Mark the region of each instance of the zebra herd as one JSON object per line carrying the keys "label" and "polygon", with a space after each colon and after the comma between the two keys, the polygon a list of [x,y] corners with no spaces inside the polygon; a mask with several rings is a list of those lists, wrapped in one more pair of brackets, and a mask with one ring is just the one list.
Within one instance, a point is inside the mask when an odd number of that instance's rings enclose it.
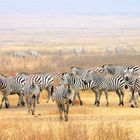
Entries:
{"label": "zebra herd", "polygon": [[[9,109],[10,105],[8,98],[9,95],[15,94],[19,95],[18,106],[25,106],[25,100],[28,107],[28,113],[32,112],[33,116],[35,113],[35,109],[36,103],[39,104],[39,100],[41,91],[45,89],[48,93],[47,103],[49,102],[50,96],[54,102],[55,101],[59,110],[60,114],[60,120],[64,112],[65,121],[68,121],[68,114],[69,106],[72,102],[73,106],[75,103],[76,96],[79,97],[80,105],[84,104],[80,96],[80,90],[91,90],[95,94],[95,98],[94,105],[99,106],[100,104],[100,99],[103,91],[105,93],[106,101],[106,105],[109,106],[108,96],[108,92],[113,91],[118,95],[119,99],[119,105],[124,105],[124,97],[125,89],[130,89],[130,101],[131,107],[137,106],[138,93],[140,93],[140,69],[137,65],[123,66],[118,66],[110,64],[105,64],[104,66],[87,69],[79,67],[71,67],[70,72],[58,73],[39,73],[29,74],[24,72],[15,74],[14,76],[8,77],[0,73],[0,89],[3,95],[0,107],[1,109],[4,101],[5,101],[5,107]],[[58,77],[60,81],[59,85],[54,88],[54,77]],[[73,88],[74,94],[72,91]]]}
{"label": "zebra herd", "polygon": [[28,51],[13,51],[12,56],[15,57],[20,58],[24,58],[24,59],[28,57],[29,56],[34,57],[38,57],[38,51],[29,49]]}

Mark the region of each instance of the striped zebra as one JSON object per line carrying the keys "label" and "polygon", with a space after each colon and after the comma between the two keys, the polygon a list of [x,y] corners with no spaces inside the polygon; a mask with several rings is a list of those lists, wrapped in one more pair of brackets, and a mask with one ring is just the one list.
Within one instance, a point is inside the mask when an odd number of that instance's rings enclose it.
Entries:
{"label": "striped zebra", "polygon": [[27,56],[28,55],[24,52],[20,51],[13,51],[13,57],[24,58],[24,60]]}
{"label": "striped zebra", "polygon": [[35,110],[36,102],[38,95],[40,91],[39,87],[38,86],[38,85],[33,82],[29,81],[26,81],[26,83],[23,88],[22,91],[24,93],[24,97],[25,97],[28,108],[28,113],[30,114],[31,111],[33,116],[35,114]]}
{"label": "striped zebra", "polygon": [[76,76],[72,73],[62,73],[61,81],[61,85],[62,84],[66,85],[67,84],[71,86],[74,90],[75,92],[73,98],[73,103],[72,103],[74,106],[76,95],[79,99],[80,103],[80,105],[82,105],[82,101],[80,95],[79,90],[88,90],[92,89],[93,85],[92,86],[92,82],[88,82],[88,83],[83,80],[80,76]]}
{"label": "striped zebra", "polygon": [[131,102],[131,107],[135,107],[137,105],[138,95],[137,93],[140,93],[140,77],[136,77],[138,78],[135,78],[134,85],[132,89]]}
{"label": "striped zebra", "polygon": [[[140,96],[140,76],[135,75],[133,71],[128,71],[126,72],[125,72],[123,76],[128,85],[129,85],[130,89],[131,97],[134,99],[135,99],[136,102],[138,100],[138,96]],[[133,106],[134,104],[133,105],[134,101],[133,103],[134,100],[130,99],[130,103],[132,100],[132,107],[135,107]],[[134,98],[133,97],[133,95],[135,95]]]}
{"label": "striped zebra", "polygon": [[71,66],[71,73],[75,74],[74,75],[83,77],[88,73],[95,73],[99,74],[104,75],[106,74],[103,68],[101,67],[95,67],[87,69],[81,68],[82,67],[77,67],[73,66],[72,68]]}
{"label": "striped zebra", "polygon": [[[48,103],[53,92],[53,88],[54,78],[52,77],[56,76],[60,76],[60,73],[45,73],[47,74],[41,73],[37,73],[30,75],[25,74],[23,73],[19,73],[19,75],[21,75],[26,79],[32,81],[37,84],[38,84],[39,88],[40,88],[40,92],[42,92],[42,90],[47,90],[48,94],[47,103]],[[38,94],[37,99],[37,103],[39,103],[40,94]]]}
{"label": "striped zebra", "polygon": [[112,75],[122,75],[127,71],[133,71],[135,73],[139,73],[140,72],[140,68],[139,67],[135,65],[123,66],[118,66],[110,64],[106,64],[101,67],[104,69],[104,72]]}
{"label": "striped zebra", "polygon": [[56,87],[54,91],[52,96],[52,100],[55,101],[59,110],[60,116],[60,120],[64,119],[63,118],[62,115],[64,111],[65,122],[66,121],[68,121],[68,118],[69,106],[72,102],[72,96],[71,92],[72,94],[70,87],[70,85],[61,85],[57,87]]}
{"label": "striped zebra", "polygon": [[94,74],[95,75],[91,74],[86,78],[90,78],[88,82],[83,81],[81,78],[74,75],[70,73],[64,73],[62,76],[61,80],[63,84],[70,84],[75,90],[74,98],[73,99],[73,103],[75,100],[76,95],[77,95],[80,101],[80,105],[82,105],[82,102],[79,94],[79,90],[87,90],[91,89],[95,94],[95,100],[94,104],[98,106],[99,106],[100,102],[100,98],[103,91],[105,92],[105,94],[107,102],[107,107],[108,105],[108,91],[116,91],[116,92],[119,97],[119,105],[124,105],[123,101],[124,95],[123,89],[126,88],[127,88],[127,86],[123,77],[121,76],[116,76],[109,78],[105,78],[105,77]]}
{"label": "striped zebra", "polygon": [[124,105],[123,98],[124,100],[124,89],[127,89],[128,87],[123,77],[123,76],[118,75],[118,76],[109,77],[108,79],[108,77],[98,76],[93,75],[92,80],[93,83],[92,84],[94,89],[97,90],[95,103],[94,104],[98,106],[99,106],[100,102],[100,98],[102,94],[102,92],[104,92],[106,97],[107,105],[107,107],[109,103],[108,100],[108,92],[113,91],[115,91],[117,94],[119,98],[119,105]]}
{"label": "striped zebra", "polygon": [[10,105],[7,97],[10,95],[14,94],[18,94],[19,96],[18,106],[24,105],[24,102],[22,93],[22,89],[25,83],[25,79],[20,76],[8,77],[1,75],[0,76],[0,88],[2,92],[3,96],[0,107],[1,109],[4,101],[5,101],[5,107],[8,108],[10,107]]}

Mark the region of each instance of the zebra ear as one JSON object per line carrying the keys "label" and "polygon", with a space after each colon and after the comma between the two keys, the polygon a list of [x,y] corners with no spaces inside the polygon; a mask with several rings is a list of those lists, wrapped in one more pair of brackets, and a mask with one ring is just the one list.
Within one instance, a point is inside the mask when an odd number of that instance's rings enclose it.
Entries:
{"label": "zebra ear", "polygon": [[64,76],[64,73],[60,74],[63,76]]}
{"label": "zebra ear", "polygon": [[73,73],[69,73],[70,77],[71,76],[75,75]]}
{"label": "zebra ear", "polygon": [[103,67],[101,68],[103,68],[107,65],[105,64],[101,66]]}
{"label": "zebra ear", "polygon": [[72,69],[76,66],[72,66],[71,69]]}

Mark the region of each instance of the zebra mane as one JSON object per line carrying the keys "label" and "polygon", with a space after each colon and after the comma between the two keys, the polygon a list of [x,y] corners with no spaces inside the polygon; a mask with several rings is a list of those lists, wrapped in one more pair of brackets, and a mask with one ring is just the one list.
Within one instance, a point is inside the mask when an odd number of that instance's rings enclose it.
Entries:
{"label": "zebra mane", "polygon": [[101,66],[103,67],[101,68],[104,68],[106,66],[115,66],[112,64],[105,64]]}
{"label": "zebra mane", "polygon": [[29,74],[25,72],[21,72],[17,74],[23,75],[21,74],[25,75],[29,75]]}

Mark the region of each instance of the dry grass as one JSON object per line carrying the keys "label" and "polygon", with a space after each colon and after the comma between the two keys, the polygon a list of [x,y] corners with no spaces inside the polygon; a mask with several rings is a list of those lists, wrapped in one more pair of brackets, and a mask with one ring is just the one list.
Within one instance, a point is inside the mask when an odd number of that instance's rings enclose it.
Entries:
{"label": "dry grass", "polygon": [[0,112],[0,139],[5,140],[5,139],[16,140],[39,140],[37,139],[43,140],[47,139],[54,140],[68,140],[72,139],[77,140],[79,139],[84,140],[88,139],[91,140],[113,140],[129,140],[139,140],[140,134],[139,135],[140,127],[140,119],[139,121],[140,116],[139,107],[134,109],[130,108],[130,106],[128,102],[129,96],[126,95],[125,102],[125,107],[118,107],[118,97],[113,92],[109,96],[110,105],[107,108],[105,104],[106,103],[104,95],[101,99],[101,107],[95,107],[92,105],[93,99],[93,95],[91,95],[91,92],[84,92],[80,94],[83,100],[84,104],[82,107],[78,104],[70,107],[69,116],[69,122],[59,121],[59,113],[55,104],[51,101],[47,105],[45,95],[47,94],[43,91],[41,98],[41,103],[37,107],[35,116],[27,115],[27,108],[16,108],[17,98],[14,96],[8,96],[11,104],[11,109],[6,109],[2,108]]}
{"label": "dry grass", "polygon": [[[125,97],[125,107],[118,107],[118,97],[113,93],[109,93],[109,107],[106,107],[106,103],[104,95],[101,99],[101,104],[98,108],[93,106],[94,96],[91,91],[89,92],[82,92],[81,96],[83,100],[83,107],[79,106],[79,101],[76,100],[76,105],[71,107],[70,106],[69,118],[69,122],[64,122],[59,120],[59,114],[55,103],[51,102],[48,104],[46,104],[46,98],[47,94],[44,90],[41,96],[41,103],[37,107],[35,116],[31,116],[27,114],[27,108],[16,108],[17,100],[17,96],[8,96],[11,104],[11,109],[6,109],[2,108],[0,111],[0,139],[3,140],[7,139],[14,140],[44,140],[48,139],[55,140],[71,140],[69,139],[80,140],[78,139],[85,140],[87,139],[92,140],[134,140],[132,139],[140,140],[140,114],[139,107],[134,109],[130,108],[129,99],[127,91]],[[68,71],[72,65],[76,65],[86,67],[92,67],[101,65],[107,63],[112,63],[122,65],[135,64],[139,65],[139,60],[140,56],[104,56],[96,56],[92,53],[88,53],[88,54],[84,56],[80,55],[76,56],[70,55],[65,54],[64,56],[55,56],[54,54],[50,54],[46,56],[42,55],[37,58],[29,58],[25,59],[14,58],[10,56],[2,54],[0,58],[1,72],[7,75],[12,75],[16,72],[22,71],[31,73],[38,72],[59,72]]]}
{"label": "dry grass", "polygon": [[33,58],[29,57],[25,59],[21,58],[14,58],[14,57],[2,54],[0,58],[1,72],[2,73],[10,75],[12,75],[17,72],[24,72],[32,73],[41,72],[60,72],[69,71],[71,66],[81,66],[87,68],[91,68],[97,66],[101,66],[106,63],[112,63],[118,65],[129,65],[134,64],[139,65],[139,61],[140,57],[139,55],[117,56],[118,55],[112,56],[99,56],[101,55],[95,56],[94,54],[90,53],[89,53],[84,56],[85,55],[72,56],[74,55],[68,55],[66,54],[62,56],[56,56],[55,54],[45,55],[40,55],[39,57],[35,58]]}
{"label": "dry grass", "polygon": [[[56,124],[51,124],[48,122],[44,124],[48,126],[45,128],[41,127],[43,126],[38,125],[34,125],[33,122],[29,122],[23,121],[18,123],[16,122],[7,122],[5,123],[1,122],[0,133],[0,139],[3,140],[7,139],[14,140],[47,140],[57,140],[55,139],[62,140],[72,140],[70,139],[79,140],[86,140],[90,139],[99,140],[112,140],[113,137],[113,140],[132,140],[132,132],[134,132],[130,129],[121,127],[118,123],[113,123],[107,124],[101,123],[97,124],[96,128],[93,128],[89,130],[88,126],[86,124],[82,125],[79,123],[61,123],[54,125]],[[92,131],[92,134],[89,133]]]}

